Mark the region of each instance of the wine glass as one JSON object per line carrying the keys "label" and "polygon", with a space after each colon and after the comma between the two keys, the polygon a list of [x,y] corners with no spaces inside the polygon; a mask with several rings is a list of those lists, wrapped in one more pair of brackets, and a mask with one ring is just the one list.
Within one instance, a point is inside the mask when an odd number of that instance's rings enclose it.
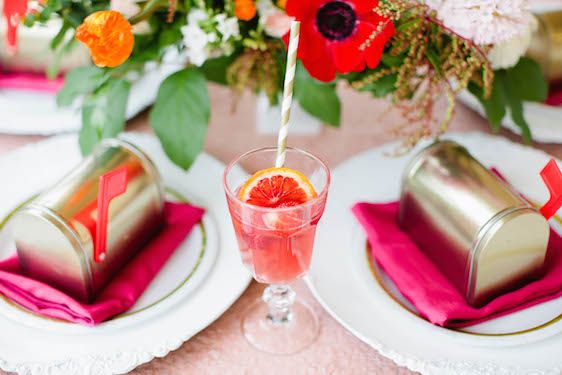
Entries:
{"label": "wine glass", "polygon": [[299,171],[306,176],[317,192],[317,196],[302,204],[290,207],[270,208],[248,204],[238,198],[238,191],[251,175],[260,170],[270,168],[275,164],[277,148],[263,148],[248,152],[232,161],[226,168],[223,181],[229,208],[243,262],[258,282],[270,284],[265,288],[262,299],[266,302],[256,301],[247,308],[242,321],[242,329],[245,337],[253,346],[265,352],[277,354],[289,354],[297,352],[309,345],[317,336],[319,327],[318,318],[310,307],[303,303],[295,301],[295,293],[288,284],[305,274],[309,270],[317,224],[323,213],[326,201],[330,179],[330,171],[324,162],[308,152],[287,147],[285,167]]}

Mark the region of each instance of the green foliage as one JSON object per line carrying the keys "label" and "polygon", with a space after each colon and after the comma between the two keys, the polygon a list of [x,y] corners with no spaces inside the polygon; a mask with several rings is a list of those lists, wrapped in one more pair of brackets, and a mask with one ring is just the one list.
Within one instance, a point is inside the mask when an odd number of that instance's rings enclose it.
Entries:
{"label": "green foliage", "polygon": [[490,95],[486,100],[484,97],[483,89],[473,82],[471,82],[468,87],[469,91],[476,97],[479,99],[485,111],[486,116],[490,122],[493,131],[496,132],[500,129],[502,120],[506,114],[505,97],[504,99],[503,89],[500,84],[494,84]]}
{"label": "green foliage", "polygon": [[335,83],[326,83],[320,82],[309,75],[307,71],[303,68],[301,64],[298,64],[295,79],[294,96],[302,108],[310,114],[327,124],[332,126],[339,127],[341,120],[341,106],[340,101],[335,90]]}
{"label": "green foliage", "polygon": [[67,73],[64,86],[58,93],[56,98],[58,106],[68,106],[72,104],[77,97],[91,93],[106,82],[109,77],[106,70],[93,66],[89,66],[85,67],[79,67],[74,69]]}
{"label": "green foliage", "polygon": [[505,77],[510,83],[510,89],[512,89],[517,97],[526,101],[542,102],[547,99],[548,91],[548,84],[543,74],[539,65],[535,61],[528,58],[522,58],[517,65],[512,68],[505,71],[506,77]]}
{"label": "green foliage", "polygon": [[[283,88],[286,57],[286,48],[281,40],[268,36],[257,16],[249,21],[238,21],[239,35],[224,35],[215,16],[233,17],[233,2],[220,0],[143,0],[137,2],[141,11],[129,18],[130,24],[149,23],[150,31],[143,34],[136,33],[133,52],[126,62],[115,68],[82,67],[68,73],[63,88],[56,97],[59,106],[68,106],[83,97],[81,143],[82,152],[87,153],[103,138],[116,136],[124,127],[126,106],[134,71],[142,75],[147,63],[161,63],[165,53],[172,48],[184,49],[182,28],[187,22],[189,12],[197,7],[209,16],[198,24],[204,32],[216,37],[205,46],[211,56],[220,56],[208,60],[199,68],[190,66],[168,77],[160,88],[149,120],[170,159],[183,168],[189,168],[203,147],[210,114],[207,81],[230,86],[237,97],[247,90],[266,93],[272,105],[278,104]],[[455,92],[468,88],[480,100],[495,131],[508,113],[521,129],[526,140],[530,140],[531,133],[523,115],[524,101],[542,101],[546,95],[547,85],[536,62],[524,58],[514,68],[493,72],[484,50],[445,29],[422,2],[380,0],[378,11],[390,15],[395,24],[396,33],[386,45],[380,63],[376,68],[338,76],[338,80],[346,80],[354,89],[370,93],[376,97],[391,97],[399,106],[408,127],[415,128],[410,134],[407,130],[401,132],[411,144],[429,135],[428,129],[432,129],[442,119],[438,132],[444,131],[453,113]],[[109,8],[110,0],[48,0],[37,5],[38,12],[30,12],[24,19],[24,25],[43,24],[55,16],[62,20],[62,26],[49,45],[55,53],[55,63],[46,70],[49,77],[56,77],[60,60],[79,43],[74,39],[75,29],[93,12]],[[339,127],[341,120],[341,104],[336,91],[336,81],[328,83],[316,81],[299,63],[295,80],[294,97],[303,109],[326,124]],[[443,112],[435,113],[435,102],[445,94],[450,106]]]}
{"label": "green foliage", "polygon": [[490,96],[486,98],[481,88],[473,82],[468,87],[471,93],[476,96],[484,108],[494,131],[498,131],[502,121],[509,110],[512,120],[521,130],[523,138],[527,142],[532,141],[532,134],[528,124],[524,117],[523,104],[526,101],[537,102],[542,102],[546,99],[548,92],[548,85],[545,78],[536,62],[527,58],[522,58],[517,65],[509,69],[505,69],[496,71],[492,89]]}
{"label": "green foliage", "polygon": [[150,124],[159,138],[166,153],[173,162],[184,169],[189,169],[202,149],[204,142],[210,116],[210,106],[206,80],[202,72],[194,68],[186,68],[167,77],[160,87],[154,107],[150,115]]}
{"label": "green foliage", "polygon": [[129,82],[122,78],[116,78],[109,80],[93,94],[86,96],[82,108],[82,126],[79,137],[79,141],[81,150],[84,155],[89,154],[100,140],[117,136],[124,129],[127,103],[131,85]]}
{"label": "green foliage", "polygon": [[391,73],[385,75],[374,81],[367,84],[359,90],[370,92],[373,96],[381,98],[386,96],[390,94],[396,90],[395,86],[397,81],[397,73]]}
{"label": "green foliage", "polygon": [[227,71],[230,66],[235,60],[234,54],[229,56],[223,56],[207,60],[200,68],[205,75],[206,79],[212,82],[224,85],[228,85],[227,76]]}

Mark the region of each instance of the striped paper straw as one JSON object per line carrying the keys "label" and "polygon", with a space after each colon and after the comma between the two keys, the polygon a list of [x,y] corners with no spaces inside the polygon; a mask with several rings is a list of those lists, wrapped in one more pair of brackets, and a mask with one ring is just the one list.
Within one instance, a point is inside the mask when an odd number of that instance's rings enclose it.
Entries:
{"label": "striped paper straw", "polygon": [[286,151],[289,121],[290,117],[296,67],[297,53],[299,41],[300,26],[300,22],[294,20],[291,25],[289,45],[288,46],[286,71],[284,85],[284,89],[282,105],[281,121],[278,136],[276,167],[281,167],[284,165],[286,157]]}

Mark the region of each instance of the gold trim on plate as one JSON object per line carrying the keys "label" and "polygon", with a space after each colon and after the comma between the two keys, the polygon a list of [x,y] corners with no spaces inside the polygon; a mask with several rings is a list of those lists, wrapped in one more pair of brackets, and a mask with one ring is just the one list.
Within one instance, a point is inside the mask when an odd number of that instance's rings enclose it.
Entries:
{"label": "gold trim on plate", "polygon": [[[380,272],[382,271],[371,255],[371,246],[367,240],[365,248],[366,252],[366,259],[372,274],[375,280],[388,296],[403,308],[414,316],[424,321],[429,324],[432,324],[428,320],[421,316],[418,312],[411,309],[401,301],[390,291],[382,280]],[[538,326],[524,330],[514,332],[506,333],[489,334],[468,332],[457,329],[442,327],[441,328],[463,334],[472,336],[489,337],[506,337],[519,335],[540,330],[556,323],[562,320],[562,314],[553,319]],[[556,217],[556,221],[560,221],[560,218]]]}

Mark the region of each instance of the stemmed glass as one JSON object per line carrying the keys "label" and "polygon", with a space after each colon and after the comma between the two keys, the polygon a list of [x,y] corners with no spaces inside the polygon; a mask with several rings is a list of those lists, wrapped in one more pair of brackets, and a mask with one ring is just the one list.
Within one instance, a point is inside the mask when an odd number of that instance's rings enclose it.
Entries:
{"label": "stemmed glass", "polygon": [[317,196],[303,204],[291,207],[269,208],[251,205],[240,200],[237,193],[239,189],[251,175],[260,170],[274,166],[277,152],[276,148],[263,148],[247,152],[230,163],[225,170],[223,181],[229,208],[243,261],[258,282],[269,284],[265,289],[262,298],[266,303],[257,300],[247,308],[242,321],[242,330],[247,340],[255,347],[263,351],[276,354],[289,354],[297,352],[310,344],[316,337],[319,329],[318,318],[309,306],[295,300],[295,293],[288,284],[305,274],[309,269],[317,224],[323,213],[326,201],[330,179],[330,171],[324,162],[308,152],[291,148],[287,149],[285,167],[299,171],[307,177],[317,192]]}

